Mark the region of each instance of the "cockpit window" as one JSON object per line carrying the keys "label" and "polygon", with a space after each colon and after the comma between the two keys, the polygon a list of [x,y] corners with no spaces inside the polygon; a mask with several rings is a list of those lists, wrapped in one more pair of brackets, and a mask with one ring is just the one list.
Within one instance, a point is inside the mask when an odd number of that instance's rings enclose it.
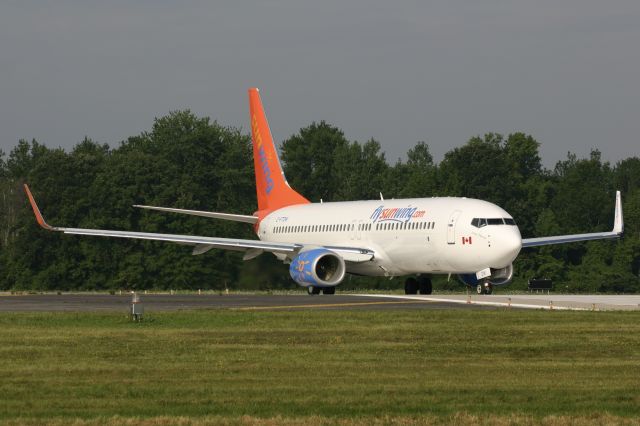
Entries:
{"label": "cockpit window", "polygon": [[489,225],[516,225],[514,219],[510,218],[473,218],[471,222],[472,226],[479,228]]}
{"label": "cockpit window", "polygon": [[474,218],[473,220],[472,218],[471,224],[472,226],[480,228],[486,226],[487,224],[487,220],[483,218]]}

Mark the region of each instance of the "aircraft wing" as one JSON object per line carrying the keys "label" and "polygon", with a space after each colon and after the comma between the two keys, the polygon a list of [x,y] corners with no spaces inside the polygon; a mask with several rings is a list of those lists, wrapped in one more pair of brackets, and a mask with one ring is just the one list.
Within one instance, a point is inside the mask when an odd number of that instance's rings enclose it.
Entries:
{"label": "aircraft wing", "polygon": [[606,232],[566,235],[545,237],[522,239],[522,248],[558,244],[574,242],[607,239],[613,239],[621,237],[624,229],[622,208],[620,191],[616,191],[616,197],[614,219],[614,226],[612,231]]}
{"label": "aircraft wing", "polygon": [[[305,244],[268,242],[259,240],[237,239],[183,235],[110,230],[78,228],[55,227],[48,224],[44,219],[26,183],[24,187],[39,225],[46,230],[61,232],[68,234],[97,236],[134,239],[163,241],[194,246],[193,255],[201,254],[213,248],[241,251],[246,251],[245,259],[250,259],[264,252],[268,252],[294,255],[305,247]],[[345,261],[360,262],[372,259],[374,255],[373,251],[367,249],[354,247],[324,247],[335,252],[343,257]]]}

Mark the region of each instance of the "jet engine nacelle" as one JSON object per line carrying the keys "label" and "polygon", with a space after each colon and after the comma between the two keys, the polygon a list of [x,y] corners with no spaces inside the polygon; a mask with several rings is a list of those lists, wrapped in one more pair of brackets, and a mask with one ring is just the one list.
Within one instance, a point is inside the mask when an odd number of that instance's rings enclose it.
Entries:
{"label": "jet engine nacelle", "polygon": [[345,263],[343,258],[337,254],[329,250],[320,248],[306,251],[300,253],[293,259],[289,269],[290,274],[294,281],[300,285],[306,287],[310,286],[321,287],[330,287],[338,285],[344,278],[346,271]]}
{"label": "jet engine nacelle", "polygon": [[[491,268],[491,275],[488,280],[494,285],[503,285],[507,284],[511,282],[513,277],[513,264],[509,264],[508,266],[499,269]],[[458,277],[460,281],[469,286],[473,286],[474,287],[481,283],[482,280],[478,280],[475,274],[459,274]]]}

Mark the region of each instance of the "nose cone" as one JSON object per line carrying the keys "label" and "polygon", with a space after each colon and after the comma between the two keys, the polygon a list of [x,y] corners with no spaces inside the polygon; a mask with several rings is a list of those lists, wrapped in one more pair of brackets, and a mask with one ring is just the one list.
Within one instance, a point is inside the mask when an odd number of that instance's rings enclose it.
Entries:
{"label": "nose cone", "polygon": [[500,230],[499,235],[496,235],[496,247],[499,254],[499,259],[502,264],[500,265],[496,265],[496,267],[503,267],[509,265],[515,260],[521,249],[522,245],[522,241],[520,232],[517,226],[509,226]]}

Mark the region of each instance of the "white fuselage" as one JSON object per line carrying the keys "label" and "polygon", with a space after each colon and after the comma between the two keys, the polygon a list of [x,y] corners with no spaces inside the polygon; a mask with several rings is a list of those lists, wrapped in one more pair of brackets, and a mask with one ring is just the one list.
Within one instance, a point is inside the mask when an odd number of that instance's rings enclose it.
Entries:
{"label": "white fuselage", "polygon": [[303,204],[282,208],[271,213],[262,220],[257,229],[258,236],[262,241],[294,243],[308,245],[365,248],[375,251],[375,256],[370,262],[347,262],[347,271],[356,274],[393,276],[424,273],[474,273],[489,267],[499,269],[511,264],[521,250],[521,235],[511,216],[504,209],[485,201],[474,199],[447,197]]}

